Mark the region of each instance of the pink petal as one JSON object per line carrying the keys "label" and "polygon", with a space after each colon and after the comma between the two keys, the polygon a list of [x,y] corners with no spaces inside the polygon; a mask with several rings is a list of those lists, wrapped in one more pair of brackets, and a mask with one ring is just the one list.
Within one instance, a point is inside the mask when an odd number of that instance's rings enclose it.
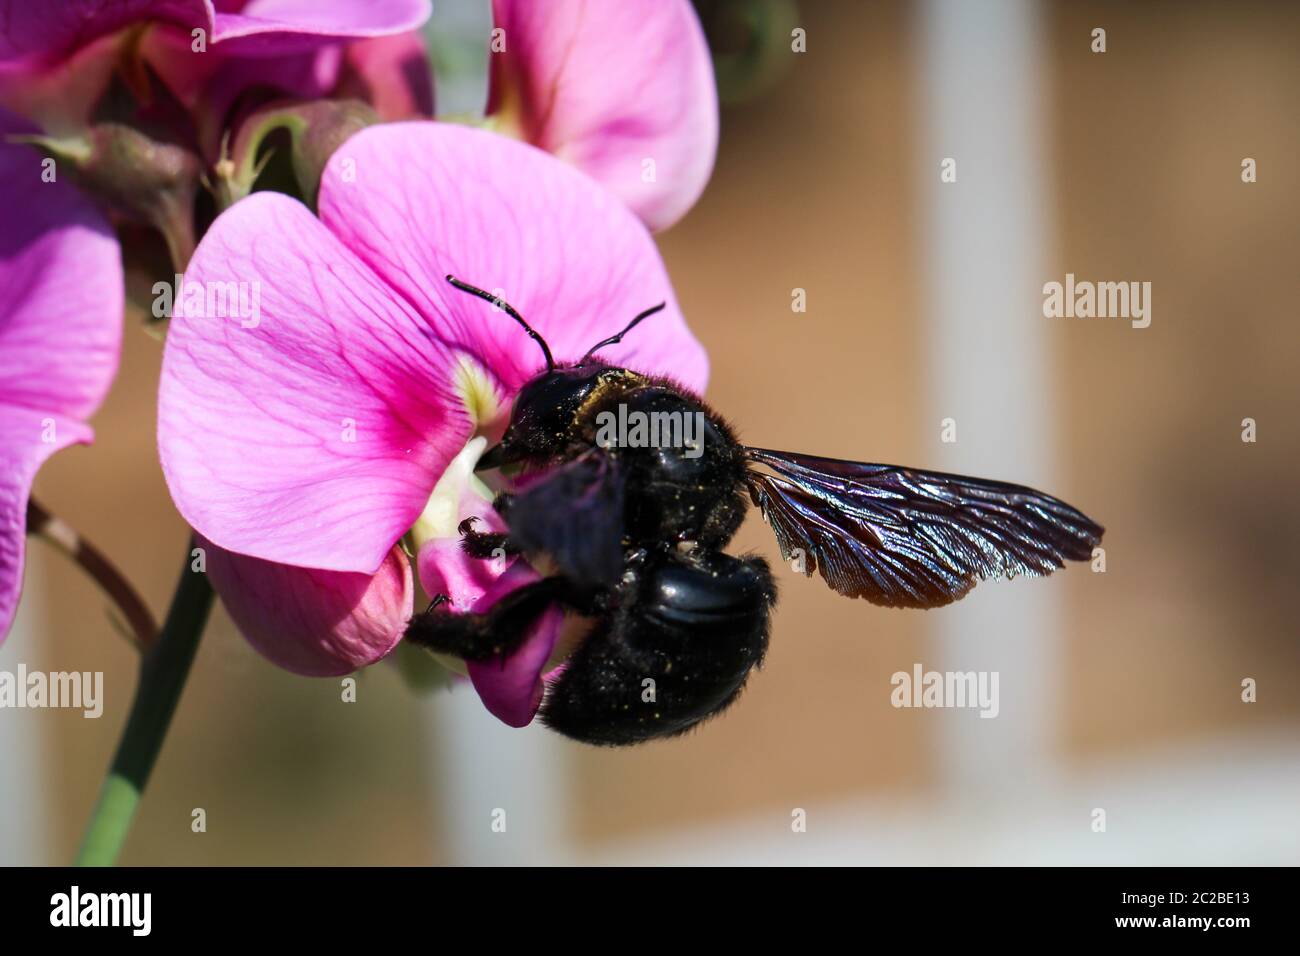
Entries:
{"label": "pink petal", "polygon": [[0,106],[32,120],[46,133],[57,136],[80,134],[89,122],[94,105],[99,102],[108,87],[121,56],[124,37],[120,34],[101,38],[79,47],[56,61],[0,61]]}
{"label": "pink petal", "polygon": [[212,18],[211,4],[198,0],[69,0],[35,3],[30,0],[0,0],[0,23],[5,27],[0,33],[0,61],[51,58],[69,53],[75,48],[107,34],[141,21],[158,21],[193,26],[208,26]]}
{"label": "pink petal", "polygon": [[[165,346],[159,396],[159,446],[164,473],[176,505],[190,525],[222,548],[280,563],[327,570],[373,573],[422,510],[438,477],[472,432],[470,418],[450,379],[451,357],[421,317],[299,203],[279,194],[258,193],[236,204],[214,223],[192,258],[184,286],[212,290],[231,282],[245,282],[249,318],[173,316]],[[253,327],[252,296],[260,289],[259,319]]]}
{"label": "pink petal", "polygon": [[0,113],[0,249],[0,640],[12,622],[22,582],[26,508],[35,472],[52,453],[71,444],[90,442],[92,430],[77,419],[91,414],[105,395],[116,369],[122,328],[123,278],[118,249],[107,224],[77,190],[65,182],[42,183],[41,157],[30,148],[5,144],[2,137],[23,127],[15,118]]}
{"label": "pink petal", "polygon": [[77,189],[65,181],[42,182],[43,160],[34,149],[3,143],[7,133],[23,129],[15,118],[0,113],[0,258],[0,404],[23,407],[70,418],[85,418],[99,406],[115,374],[121,342],[124,293],[122,268],[117,243],[106,221]]}
{"label": "pink petal", "polygon": [[416,30],[429,18],[432,9],[429,0],[335,0],[327,3],[320,0],[250,0],[237,12],[216,12],[212,39],[229,51],[245,54],[277,55],[304,48],[304,43],[312,38],[334,38],[347,39],[384,36]]}
{"label": "pink petal", "polygon": [[[430,16],[430,0],[250,0],[246,3],[208,2],[201,0],[66,0],[52,3],[33,3],[29,0],[0,0],[0,102],[63,126],[81,119],[106,85],[108,58],[96,57],[94,63],[69,70],[80,49],[103,39],[108,53],[115,54],[116,42],[108,36],[136,24],[155,24],[142,37],[140,52],[178,98],[192,108],[213,81],[220,88],[209,91],[220,113],[249,85],[269,85],[285,94],[307,97],[322,95],[306,82],[332,68],[324,88],[332,85],[340,58],[340,42],[404,34],[417,28]],[[249,57],[261,59],[261,74],[237,67],[237,60]],[[198,52],[191,50],[195,28],[205,30],[207,48]],[[324,47],[335,47],[327,58],[322,56]]]}
{"label": "pink petal", "polygon": [[269,55],[298,50],[322,40],[374,37],[406,32],[420,27],[431,14],[430,0],[250,0],[243,4],[206,0],[64,0],[37,4],[29,0],[0,0],[0,61],[57,57],[97,38],[135,24],[153,22],[208,30],[208,43],[220,43],[241,54],[252,51]]}
{"label": "pink petal", "polygon": [[[486,709],[510,726],[523,727],[531,722],[541,702],[544,689],[542,673],[556,645],[564,618],[562,610],[553,604],[538,619],[518,649],[503,659],[484,662],[466,662],[470,678]],[[455,539],[430,541],[422,548],[418,557],[418,571],[421,582],[427,593],[450,595],[457,610],[484,612],[508,593],[540,578],[525,562],[516,560],[501,574],[494,569],[492,562],[467,557]]]}
{"label": "pink petal", "polygon": [[236,625],[254,648],[279,667],[307,676],[335,676],[349,673],[385,657],[402,638],[413,609],[413,581],[410,565],[400,547],[393,547],[374,575],[310,570],[233,554],[204,541],[208,575]]}
{"label": "pink petal", "polygon": [[[411,532],[417,544],[417,573],[427,593],[446,595],[456,610],[470,611],[514,560],[485,560],[468,557],[461,547],[460,523],[471,517],[476,519],[475,530],[482,532],[504,532],[506,524],[489,501],[472,486],[474,465],[488,445],[485,438],[475,438],[442,475],[419,524]],[[431,509],[437,513],[434,520],[430,519]]]}
{"label": "pink petal", "polygon": [[433,76],[423,36],[418,31],[391,36],[362,40],[349,44],[344,55],[344,74],[341,88],[334,95],[357,97],[370,103],[384,120],[432,117],[434,106]]}
{"label": "pink petal", "polygon": [[504,568],[495,568],[493,562],[469,557],[463,551],[458,538],[441,538],[428,541],[420,549],[417,558],[417,575],[427,594],[448,596],[451,608],[461,612],[470,611],[503,573]]}
{"label": "pink petal", "polygon": [[[204,52],[194,52],[189,28],[165,26],[148,32],[141,44],[142,54],[176,96],[191,109],[201,105],[204,112],[220,120],[241,93],[252,87],[266,87],[286,96],[313,100],[327,95],[339,79],[344,53],[344,41],[361,46],[393,40],[396,46],[357,55],[373,73],[368,78],[389,108],[396,108],[393,98],[400,95],[399,82],[407,78],[419,89],[418,69],[424,69],[424,83],[431,99],[432,83],[419,34],[409,32],[429,18],[429,0],[339,0],[325,5],[316,0],[254,0],[237,12],[217,12],[211,44]],[[405,117],[412,112],[391,113]]]}
{"label": "pink petal", "polygon": [[26,532],[26,510],[32,482],[37,470],[51,454],[74,443],[88,443],[92,436],[90,428],[81,423],[51,416],[39,411],[0,404],[0,642],[6,636],[14,617],[22,586]]}
{"label": "pink petal", "polygon": [[[559,607],[551,606],[540,616],[515,652],[500,660],[485,662],[467,662],[467,670],[473,684],[488,710],[510,726],[523,727],[532,721],[544,693],[542,673],[555,648],[565,616]],[[417,574],[427,594],[448,596],[453,610],[484,612],[513,589],[539,579],[536,573],[519,559],[484,560],[468,557],[461,548],[459,534],[430,540],[421,545],[417,558]],[[456,522],[471,516],[478,518],[478,531],[505,531],[504,521],[467,481],[474,464],[486,443],[476,438],[477,452],[468,447],[443,477],[436,494],[456,495]]]}
{"label": "pink petal", "polygon": [[[700,24],[688,0],[623,0],[605,3],[581,0],[493,0],[494,21],[504,31],[505,51],[491,54],[491,87],[488,114],[501,113],[519,123],[525,139],[580,167],[622,198],[654,230],[663,230],[679,219],[697,200],[713,168],[718,136],[718,106],[710,56]],[[654,181],[646,182],[646,159],[654,162]]]}
{"label": "pink petal", "polygon": [[265,88],[285,97],[311,99],[323,97],[336,84],[343,55],[338,43],[322,43],[315,37],[303,37],[275,56],[243,55],[223,45],[193,52],[191,35],[187,29],[164,26],[148,31],[139,43],[140,55],[159,76],[176,98],[189,109],[202,109],[203,126],[216,125],[223,129],[222,119],[241,93],[253,87]]}
{"label": "pink petal", "polygon": [[535,148],[486,131],[444,123],[401,123],[370,127],[351,138],[333,156],[322,179],[319,207],[322,220],[446,340],[472,355],[512,392],[543,366],[538,349],[514,322],[487,303],[451,288],[443,278],[447,273],[489,290],[498,290],[549,342],[557,360],[575,360],[649,306],[666,301],[667,309],[647,320],[621,343],[600,352],[602,358],[645,372],[667,375],[698,392],[707,379],[707,357],[683,319],[661,258],[647,230],[621,202],[582,173]]}

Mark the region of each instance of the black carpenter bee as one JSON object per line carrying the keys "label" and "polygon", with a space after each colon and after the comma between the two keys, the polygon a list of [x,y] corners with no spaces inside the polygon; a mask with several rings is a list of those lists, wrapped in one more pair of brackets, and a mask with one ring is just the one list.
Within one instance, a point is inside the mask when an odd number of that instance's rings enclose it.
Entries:
{"label": "black carpenter bee", "polygon": [[[557,572],[512,592],[483,614],[457,614],[435,602],[411,621],[405,636],[418,645],[469,660],[488,660],[514,650],[536,618],[553,602],[595,623],[546,694],[539,715],[549,727],[573,739],[601,745],[626,745],[681,733],[731,705],[766,652],[776,588],[768,563],[761,557],[724,554],[752,500],[774,531],[784,558],[801,558],[806,575],[818,570],[835,592],[890,607],[933,608],[961,599],[981,578],[1050,574],[1068,560],[1088,560],[1104,529],[1074,508],[1028,487],[916,469],[832,459],[747,447],[701,399],[666,379],[607,364],[594,357],[664,305],[648,309],[572,364],[557,364],[545,342],[513,308],[486,292],[447,276],[456,288],[491,302],[511,316],[541,348],[547,367],[518,392],[503,438],[480,459],[479,470],[510,467],[529,479],[494,502],[509,531],[477,532],[471,519],[460,526],[466,553],[486,560],[495,553],[548,555]],[[599,442],[597,425],[612,415],[686,416],[702,424],[694,442]]]}

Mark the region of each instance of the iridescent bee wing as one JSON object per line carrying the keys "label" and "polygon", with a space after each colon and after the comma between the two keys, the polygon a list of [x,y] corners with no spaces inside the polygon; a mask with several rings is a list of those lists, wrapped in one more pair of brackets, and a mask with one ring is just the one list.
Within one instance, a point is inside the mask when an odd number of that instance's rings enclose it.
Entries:
{"label": "iridescent bee wing", "polygon": [[599,585],[613,585],[623,574],[623,536],[624,480],[615,463],[602,452],[592,451],[555,469],[532,483],[512,498],[506,516],[511,541],[526,551],[540,551],[550,555],[563,573],[580,582]]}
{"label": "iridescent bee wing", "polygon": [[835,592],[892,607],[929,608],[945,605],[963,597],[979,580],[1003,576],[1044,576],[1063,566],[1065,560],[1087,560],[1105,530],[1069,504],[1029,488],[1000,482],[895,466],[854,462],[752,448],[745,449],[748,461],[770,468],[774,475],[751,468],[748,483],[751,498],[773,529],[786,559],[802,557],[805,574],[818,570]]}

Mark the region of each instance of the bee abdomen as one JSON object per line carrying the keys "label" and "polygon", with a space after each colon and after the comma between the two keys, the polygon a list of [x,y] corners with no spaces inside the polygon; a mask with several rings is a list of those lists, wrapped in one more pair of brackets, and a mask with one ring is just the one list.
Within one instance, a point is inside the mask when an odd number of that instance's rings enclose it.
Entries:
{"label": "bee abdomen", "polygon": [[549,727],[571,738],[594,744],[623,745],[679,734],[725,709],[739,695],[751,670],[762,661],[767,646],[771,605],[776,598],[768,565],[760,558],[740,559],[714,552],[695,553],[688,559],[672,558],[643,572],[633,588],[635,598],[602,622],[570,659],[562,675],[549,689],[540,716]]}

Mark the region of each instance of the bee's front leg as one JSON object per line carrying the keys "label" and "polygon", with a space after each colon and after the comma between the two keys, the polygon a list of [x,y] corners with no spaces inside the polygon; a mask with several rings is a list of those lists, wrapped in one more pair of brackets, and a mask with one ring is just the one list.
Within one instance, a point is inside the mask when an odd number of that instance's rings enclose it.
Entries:
{"label": "bee's front leg", "polygon": [[473,530],[473,525],[480,519],[470,516],[460,523],[458,530],[462,537],[461,546],[463,551],[471,557],[482,559],[491,559],[517,555],[521,552],[509,540],[508,534],[503,532],[481,532]]}

